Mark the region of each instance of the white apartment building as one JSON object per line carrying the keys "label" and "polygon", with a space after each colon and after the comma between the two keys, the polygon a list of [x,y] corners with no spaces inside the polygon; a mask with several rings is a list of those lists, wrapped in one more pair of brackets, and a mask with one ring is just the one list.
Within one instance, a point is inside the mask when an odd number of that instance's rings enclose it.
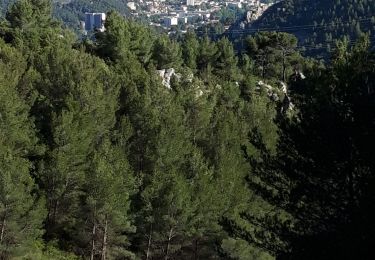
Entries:
{"label": "white apartment building", "polygon": [[85,30],[87,31],[91,31],[96,30],[103,31],[105,30],[104,25],[104,23],[106,19],[106,14],[104,13],[85,13]]}
{"label": "white apartment building", "polygon": [[178,25],[178,18],[176,17],[165,17],[164,20],[164,25],[165,27],[169,27],[173,26]]}

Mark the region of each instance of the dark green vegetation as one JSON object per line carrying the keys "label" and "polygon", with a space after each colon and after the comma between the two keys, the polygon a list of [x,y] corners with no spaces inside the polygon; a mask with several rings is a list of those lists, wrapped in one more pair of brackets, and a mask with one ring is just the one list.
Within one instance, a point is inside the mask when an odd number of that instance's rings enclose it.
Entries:
{"label": "dark green vegetation", "polygon": [[[371,151],[375,144],[375,55],[369,51],[369,41],[365,36],[351,49],[346,42],[340,43],[329,66],[302,58],[296,48],[297,41],[293,36],[282,33],[263,33],[249,39],[247,54],[237,58],[230,42],[224,38],[216,42],[187,33],[180,43],[160,35],[115,13],[109,13],[105,32],[97,34],[95,42],[77,42],[72,32],[63,29],[51,19],[51,6],[47,0],[21,0],[14,5],[0,24],[0,259],[293,259],[371,259],[375,197],[375,154]],[[170,79],[170,89],[163,85],[156,70],[173,68],[179,73]],[[284,80],[290,88],[283,87],[279,80]]]}
{"label": "dark green vegetation", "polygon": [[[80,22],[85,20],[84,16],[85,12],[106,12],[114,10],[125,16],[129,15],[129,11],[126,0],[53,0],[53,14],[54,18],[64,23],[64,25],[76,31],[80,30]],[[9,6],[17,0],[1,0],[0,7],[0,17],[5,14]]]}
{"label": "dark green vegetation", "polygon": [[[320,55],[327,56],[328,53],[332,53],[335,47],[335,40],[347,37],[352,45],[361,34],[371,32],[372,36],[375,31],[375,1],[367,0],[285,0],[268,9],[262,17],[253,24],[250,28],[246,28],[244,32],[248,33],[252,33],[256,30],[264,28],[270,28],[294,34],[298,38],[303,51],[307,54],[315,56]],[[371,35],[371,40],[373,43],[374,39]]]}

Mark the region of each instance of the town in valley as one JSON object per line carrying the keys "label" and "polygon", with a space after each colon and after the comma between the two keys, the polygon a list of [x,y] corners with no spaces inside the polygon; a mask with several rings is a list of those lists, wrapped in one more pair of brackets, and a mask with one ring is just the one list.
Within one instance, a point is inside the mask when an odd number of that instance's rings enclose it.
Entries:
{"label": "town in valley", "polygon": [[[145,21],[151,26],[158,27],[170,32],[180,31],[185,32],[188,30],[195,30],[199,28],[213,26],[219,24],[223,26],[224,30],[228,28],[232,24],[241,17],[246,17],[247,22],[255,21],[273,4],[277,1],[245,0],[230,0],[226,1],[204,0],[186,0],[178,1],[156,0],[138,0],[126,3],[129,9],[132,17]],[[82,27],[85,31],[100,30],[104,30],[104,22],[106,17],[104,13],[86,13],[85,21],[82,21]]]}

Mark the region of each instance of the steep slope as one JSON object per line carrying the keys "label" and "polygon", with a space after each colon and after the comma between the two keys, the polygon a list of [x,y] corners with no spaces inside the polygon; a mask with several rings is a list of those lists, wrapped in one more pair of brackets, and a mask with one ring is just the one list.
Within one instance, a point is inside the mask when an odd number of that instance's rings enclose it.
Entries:
{"label": "steep slope", "polygon": [[241,33],[245,35],[251,34],[258,30],[277,30],[295,34],[299,40],[300,44],[308,55],[327,55],[334,47],[335,40],[348,36],[350,41],[354,40],[363,32],[375,32],[375,1],[367,0],[285,0],[269,8],[261,18],[252,24],[247,25],[245,29]]}

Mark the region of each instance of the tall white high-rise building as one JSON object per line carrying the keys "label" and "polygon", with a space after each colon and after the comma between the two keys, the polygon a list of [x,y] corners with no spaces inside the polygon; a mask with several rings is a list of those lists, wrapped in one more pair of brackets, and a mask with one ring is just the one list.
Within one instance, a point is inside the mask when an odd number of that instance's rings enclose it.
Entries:
{"label": "tall white high-rise building", "polygon": [[178,25],[178,18],[176,17],[165,17],[164,19],[164,23],[165,27],[169,27]]}
{"label": "tall white high-rise building", "polygon": [[195,4],[195,0],[186,0],[186,5],[189,6],[194,6]]}
{"label": "tall white high-rise building", "polygon": [[104,31],[104,23],[106,19],[106,14],[104,13],[85,13],[85,30],[87,31],[91,31],[95,30]]}

